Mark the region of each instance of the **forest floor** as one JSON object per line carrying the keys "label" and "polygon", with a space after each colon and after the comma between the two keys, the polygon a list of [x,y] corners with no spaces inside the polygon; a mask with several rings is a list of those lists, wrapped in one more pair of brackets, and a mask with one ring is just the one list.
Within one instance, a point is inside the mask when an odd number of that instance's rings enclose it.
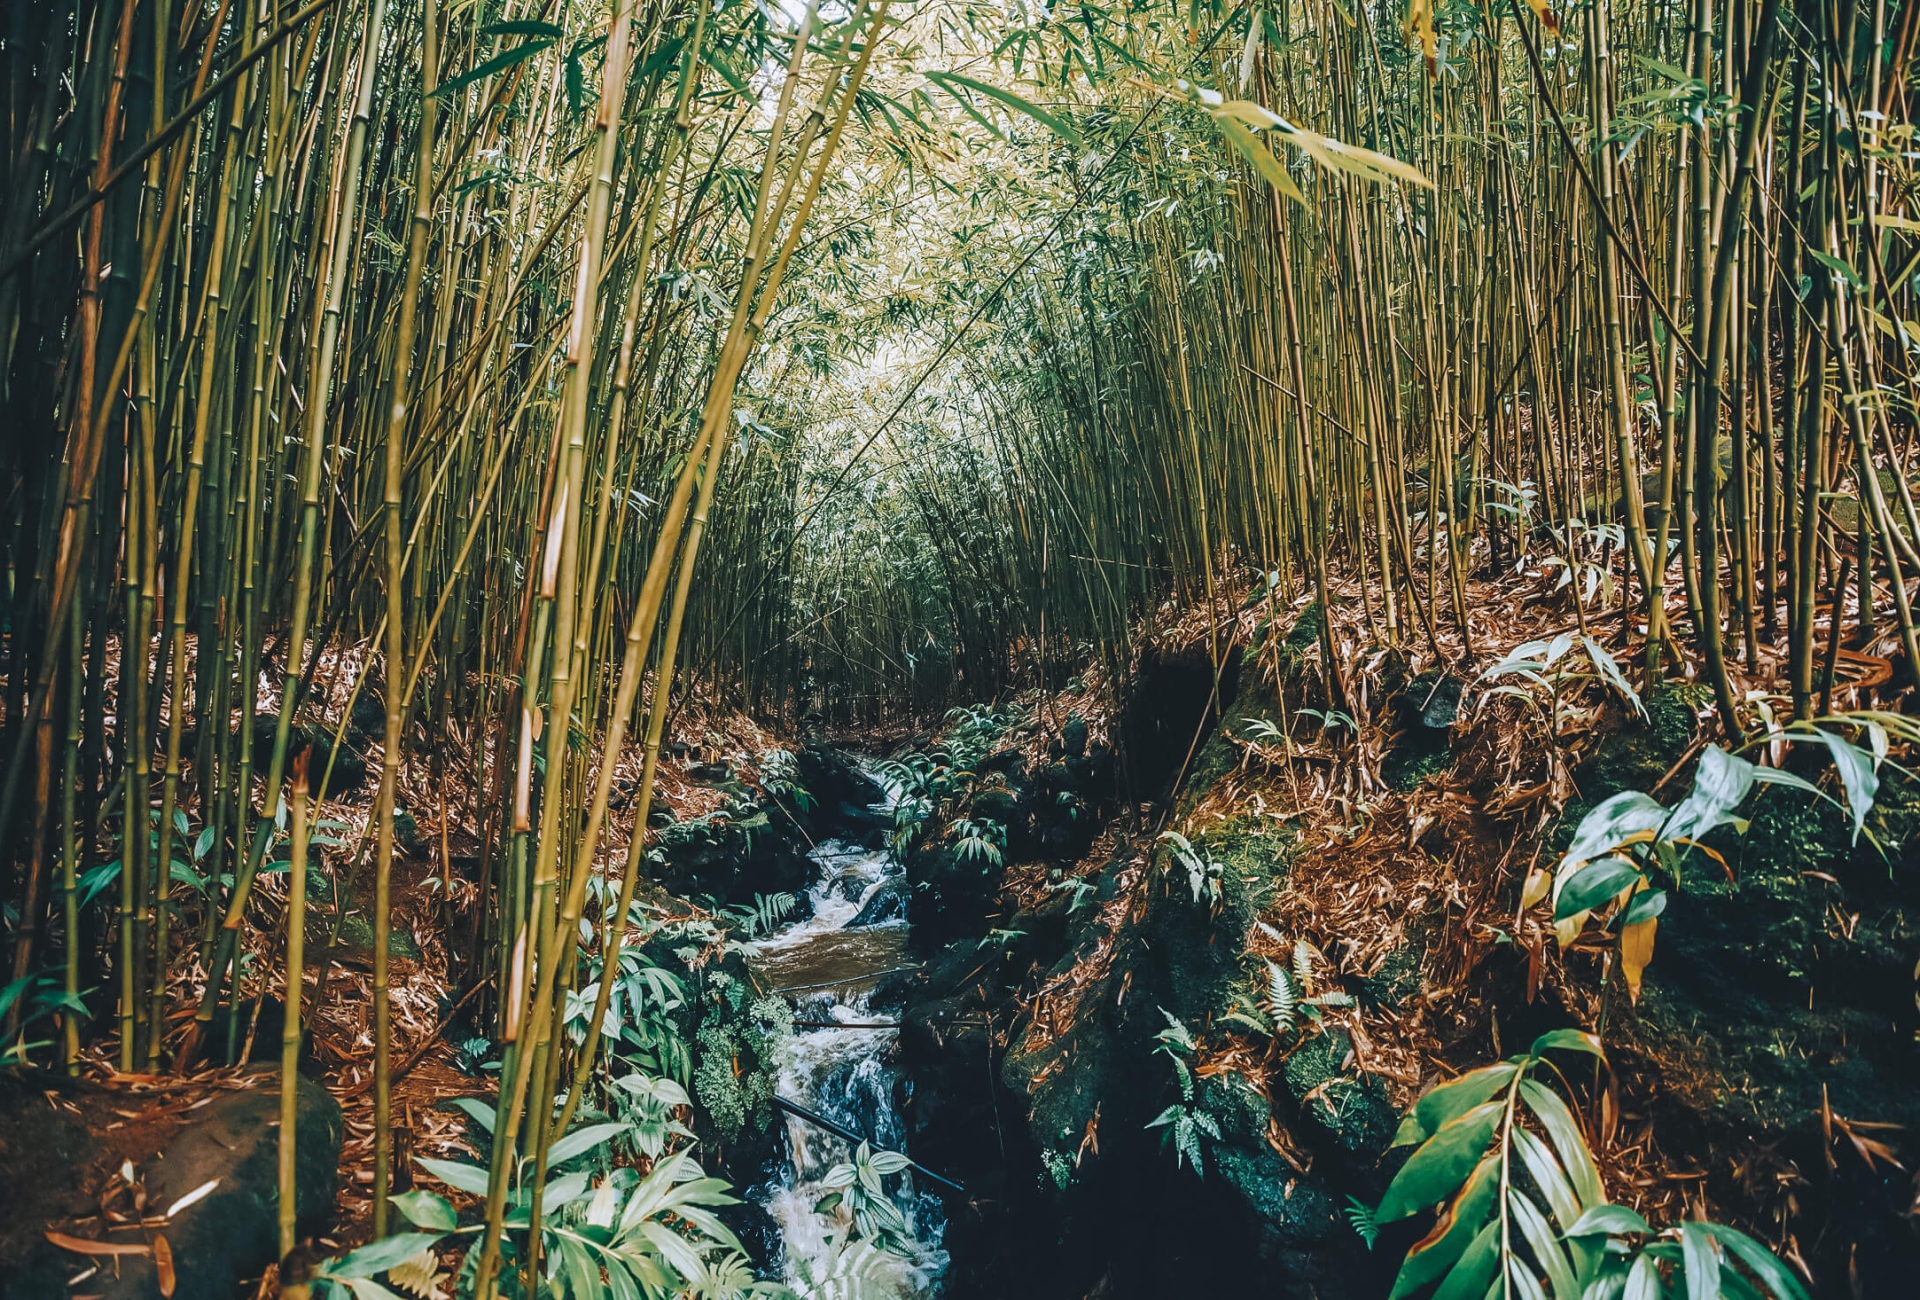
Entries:
{"label": "forest floor", "polygon": [[[1892,853],[1890,886],[1857,886],[1867,860],[1815,822],[1793,823],[1797,857],[1767,849],[1735,860],[1706,913],[1670,914],[1672,986],[1656,957],[1644,1001],[1627,999],[1605,949],[1584,941],[1561,951],[1542,912],[1519,905],[1522,880],[1552,859],[1578,814],[1617,788],[1677,794],[1711,733],[1708,696],[1680,675],[1655,698],[1631,702],[1589,657],[1546,695],[1490,693],[1481,675],[1520,646],[1581,628],[1621,666],[1637,664],[1640,645],[1617,611],[1578,608],[1552,568],[1472,578],[1461,620],[1447,607],[1399,611],[1402,649],[1381,649],[1381,609],[1357,578],[1335,580],[1331,636],[1343,698],[1330,698],[1317,661],[1319,603],[1303,595],[1284,608],[1255,586],[1222,593],[1212,610],[1171,604],[1140,634],[1132,689],[1115,692],[1090,665],[1063,690],[1003,701],[990,751],[975,767],[1005,774],[965,793],[970,816],[1002,797],[1013,832],[1002,873],[984,893],[944,903],[936,850],[960,803],[939,814],[907,861],[927,975],[906,998],[932,1005],[943,961],[979,968],[983,936],[1021,934],[982,996],[997,1025],[986,1058],[1027,1113],[1034,1169],[1069,1168],[1064,1189],[1127,1118],[1056,1096],[1063,1062],[1112,1071],[1149,1111],[1167,1082],[1137,1023],[1117,1023],[1096,1042],[1087,1027],[1127,1003],[1193,1018],[1195,1075],[1220,1087],[1237,1078],[1264,1100],[1267,1119],[1226,1181],[1263,1214],[1261,1184],[1327,1178],[1329,1151],[1357,1171],[1331,1178],[1329,1189],[1378,1197],[1386,1126],[1425,1089],[1563,1024],[1603,1028],[1615,1057],[1603,1085],[1584,1094],[1594,1150],[1614,1198],[1661,1222],[1708,1209],[1754,1228],[1811,1271],[1833,1267],[1833,1214],[1868,1205],[1873,1232],[1899,1210],[1915,1101],[1897,1091],[1913,1075],[1911,1026],[1829,983],[1823,972],[1884,972],[1911,960],[1908,794],[1875,824]],[[430,790],[418,773],[402,789],[415,823],[394,883],[392,971],[396,1190],[413,1185],[417,1158],[477,1159],[468,1123],[447,1101],[490,1093],[469,1001],[486,986],[463,976],[474,951],[481,793],[452,783]],[[346,1121],[332,1215],[318,1247],[331,1250],[367,1239],[373,1177],[371,973],[351,871],[335,871],[341,946],[307,974],[317,1005],[309,1054]],[[95,1136],[88,1196],[155,1154],[181,1118],[242,1076],[243,1066],[176,1079],[123,1075],[95,1048],[82,1073],[109,1091],[44,1093]],[[727,799],[703,773],[714,763],[760,798],[759,755],[797,742],[737,713],[695,706],[677,716],[656,799],[676,823],[725,813]],[[1283,1050],[1228,1023],[1229,989],[1263,962],[1296,963],[1304,940],[1314,983],[1354,994],[1320,1015],[1315,1047]],[[1017,810],[1077,753],[1123,752],[1144,727],[1187,729],[1156,789],[1130,799],[1086,776],[1077,793],[1088,818],[1051,842],[1048,817]],[[1215,863],[1222,886],[1191,949],[1166,901],[1186,892],[1163,833],[1174,831]],[[1758,942],[1798,975],[1729,1000],[1701,972]],[[255,970],[271,972],[284,888],[270,878],[247,941]],[[13,1205],[9,1232],[79,1229],[87,1203]],[[367,842],[371,785],[324,802],[342,846]],[[1784,997],[1804,997],[1798,1053],[1777,1050]],[[41,1181],[12,1132],[0,1138],[15,1188]],[[1735,666],[1736,690],[1768,689],[1776,663]],[[1885,636],[1852,647],[1858,672],[1885,665]],[[451,736],[443,770],[467,770],[473,738]],[[1179,674],[1214,685],[1178,716]],[[263,1013],[254,1059],[277,1055],[278,1027]],[[1742,928],[1711,908],[1754,910],[1753,889],[1772,901]],[[900,752],[939,750],[941,725],[927,725]],[[631,807],[617,809],[605,843],[625,849]],[[1871,702],[1843,681],[1835,709]],[[615,789],[633,790],[639,762],[628,758]],[[191,989],[180,989],[174,1032],[184,1032]],[[868,732],[835,740],[870,751],[881,740]],[[1814,990],[1841,1003],[1820,1020]]]}

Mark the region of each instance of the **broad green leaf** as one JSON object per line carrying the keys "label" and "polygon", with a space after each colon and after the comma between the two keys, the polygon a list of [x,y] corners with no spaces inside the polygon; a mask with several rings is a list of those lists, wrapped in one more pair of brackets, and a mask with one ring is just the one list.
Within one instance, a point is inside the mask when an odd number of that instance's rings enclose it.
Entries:
{"label": "broad green leaf", "polygon": [[1409,1250],[1398,1274],[1389,1300],[1400,1300],[1437,1280],[1459,1261],[1491,1214],[1499,1184],[1500,1161],[1491,1153],[1480,1162],[1459,1195],[1443,1210],[1430,1233]]}
{"label": "broad green leaf", "polygon": [[1530,1049],[1530,1056],[1537,1059],[1549,1051],[1560,1050],[1582,1052],[1605,1060],[1605,1052],[1597,1036],[1585,1031],[1569,1028],[1562,1028],[1545,1033],[1536,1038]]}
{"label": "broad green leaf", "polygon": [[1511,1081],[1518,1068],[1509,1061],[1477,1069],[1430,1090],[1416,1101],[1396,1136],[1394,1146],[1424,1140],[1455,1118],[1485,1101]]}
{"label": "broad green leaf", "polygon": [[909,1167],[912,1162],[904,1155],[896,1152],[882,1150],[874,1153],[870,1162],[877,1174],[888,1175],[899,1172]]}
{"label": "broad green leaf", "polygon": [[548,1167],[558,1166],[612,1140],[616,1136],[628,1130],[629,1125],[615,1122],[591,1125],[568,1134],[559,1141],[553,1144],[548,1153]]}
{"label": "broad green leaf", "polygon": [[1583,818],[1559,868],[1562,874],[1615,849],[1636,835],[1658,830],[1667,817],[1667,810],[1648,795],[1637,791],[1622,791],[1605,800]]}
{"label": "broad green leaf", "polygon": [[1699,1225],[1720,1242],[1723,1247],[1756,1275],[1779,1300],[1808,1300],[1807,1293],[1799,1281],[1780,1260],[1753,1238],[1729,1226],[1709,1222]]}
{"label": "broad green leaf", "polygon": [[1501,1222],[1497,1216],[1484,1227],[1469,1245],[1446,1278],[1434,1292],[1432,1300],[1482,1300],[1501,1263],[1499,1246]]}
{"label": "broad green leaf", "polygon": [[1698,839],[1723,823],[1749,792],[1754,780],[1755,765],[1716,746],[1708,746],[1701,754],[1690,794],[1676,809],[1661,836],[1666,840]]}
{"label": "broad green leaf", "polygon": [[1591,1207],[1567,1231],[1567,1236],[1628,1235],[1650,1235],[1653,1231],[1643,1217],[1629,1207],[1613,1204],[1603,1204]]}
{"label": "broad green leaf", "polygon": [[1558,1160],[1545,1142],[1524,1127],[1516,1126],[1512,1134],[1514,1148],[1547,1203],[1547,1207],[1564,1229],[1579,1221],[1582,1208]]}
{"label": "broad green leaf", "polygon": [[1377,1223],[1391,1223],[1438,1204],[1459,1189],[1481,1158],[1505,1107],[1505,1101],[1494,1100],[1466,1112],[1441,1128],[1420,1147],[1392,1181],[1376,1213]]}
{"label": "broad green leaf", "polygon": [[414,1190],[390,1197],[390,1204],[416,1226],[444,1232],[453,1230],[458,1224],[457,1214],[444,1198],[424,1190]]}
{"label": "broad green leaf", "polygon": [[458,1190],[482,1197],[488,1195],[489,1173],[485,1168],[458,1162],[422,1157],[417,1157],[416,1162],[441,1181]]}
{"label": "broad green leaf", "polygon": [[495,1131],[496,1113],[494,1108],[475,1098],[462,1097],[450,1099],[440,1104],[449,1105],[458,1109],[473,1119],[490,1135]]}
{"label": "broad green leaf", "polygon": [[1711,1236],[1696,1221],[1685,1221],[1680,1226],[1680,1239],[1683,1255],[1684,1275],[1688,1300],[1720,1300],[1718,1283],[1720,1267]]}
{"label": "broad green leaf", "polygon": [[385,1238],[354,1250],[326,1269],[329,1275],[343,1279],[370,1278],[438,1243],[443,1233],[405,1233]]}
{"label": "broad green leaf", "polygon": [[1651,887],[1634,895],[1622,917],[1623,928],[1654,919],[1663,914],[1668,901],[1667,891]]}
{"label": "broad green leaf", "polygon": [[1657,1264],[1653,1256],[1643,1253],[1634,1262],[1630,1271],[1623,1294],[1623,1300],[1662,1300],[1663,1289]]}
{"label": "broad green leaf", "polygon": [[[1815,733],[1828,748],[1839,773],[1852,815],[1853,841],[1857,843],[1866,815],[1870,812],[1876,797],[1879,783],[1875,763],[1872,756],[1835,733],[1817,729]],[[1790,739],[1797,738],[1796,733],[1788,733]]]}
{"label": "broad green leaf", "polygon": [[1545,1215],[1529,1196],[1515,1189],[1508,1197],[1512,1214],[1535,1257],[1546,1270],[1555,1300],[1581,1300],[1573,1268]]}
{"label": "broad green leaf", "polygon": [[1536,1080],[1530,1078],[1522,1081],[1520,1088],[1521,1097],[1546,1130],[1549,1139],[1583,1205],[1590,1207],[1604,1203],[1605,1196],[1600,1177],[1583,1134],[1571,1113],[1556,1092]]}
{"label": "broad green leaf", "polygon": [[1619,856],[1609,856],[1581,867],[1567,882],[1561,890],[1555,906],[1555,919],[1559,920],[1601,906],[1643,878],[1641,870],[1629,859]]}

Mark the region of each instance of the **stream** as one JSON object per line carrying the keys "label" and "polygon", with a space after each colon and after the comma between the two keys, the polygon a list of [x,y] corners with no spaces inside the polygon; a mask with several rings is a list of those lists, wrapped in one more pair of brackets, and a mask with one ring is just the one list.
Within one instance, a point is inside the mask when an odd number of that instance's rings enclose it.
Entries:
{"label": "stream", "polygon": [[[900,882],[903,868],[889,851],[826,839],[810,855],[822,868],[821,880],[811,890],[814,914],[778,930],[757,944],[751,963],[766,983],[792,997],[796,1022],[792,1055],[779,1077],[779,1094],[867,1138],[876,1150],[904,1151],[906,1132],[895,1101],[898,1088],[909,1086],[892,1063],[898,1032],[895,1028],[836,1028],[894,1021],[896,1014],[869,1006],[881,977],[912,966],[904,918],[853,927],[863,905],[881,889]],[[818,1209],[831,1190],[824,1181],[831,1169],[852,1159],[854,1144],[794,1115],[786,1114],[788,1162],[776,1176],[749,1192],[781,1228],[784,1279],[802,1294],[839,1294],[825,1279],[855,1264],[856,1255],[839,1255],[853,1223],[845,1208]],[[886,1180],[909,1231],[901,1250],[859,1260],[863,1294],[904,1298],[938,1296],[949,1258],[941,1246],[946,1221],[942,1202],[910,1169]]]}

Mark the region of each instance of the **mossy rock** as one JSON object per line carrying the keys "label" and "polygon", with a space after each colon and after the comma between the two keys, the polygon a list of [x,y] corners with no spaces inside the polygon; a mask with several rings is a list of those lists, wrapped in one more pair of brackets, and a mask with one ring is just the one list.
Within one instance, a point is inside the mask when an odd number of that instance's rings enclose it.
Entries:
{"label": "mossy rock", "polygon": [[1866,840],[1853,844],[1848,814],[1802,793],[1781,789],[1762,790],[1741,810],[1751,821],[1744,837],[1723,830],[1708,841],[1726,857],[1732,872],[1697,852],[1683,862],[1681,889],[1671,894],[1639,1006],[1621,1020],[1624,1038],[1662,1063],[1663,1093],[1716,1132],[1730,1128],[1742,1135],[1778,1134],[1828,1105],[1839,1114],[1920,1126],[1920,1056],[1914,1052],[1913,956],[1920,941],[1920,870],[1908,849],[1920,831],[1920,796],[1911,782],[1890,775],[1867,825],[1888,853],[1883,859]]}
{"label": "mossy rock", "polygon": [[1443,738],[1439,744],[1406,742],[1395,746],[1382,758],[1381,775],[1391,789],[1402,792],[1413,791],[1427,778],[1449,769],[1455,757]]}
{"label": "mossy rock", "polygon": [[1320,636],[1324,619],[1324,608],[1317,598],[1309,602],[1283,640],[1283,648],[1294,656],[1304,654],[1316,645]]}
{"label": "mossy rock", "polygon": [[[374,951],[375,936],[371,921],[360,912],[350,912],[340,921],[338,948],[355,953],[370,954]],[[388,937],[388,955],[416,962],[422,954],[411,933],[401,927],[390,927]],[[332,929],[331,919],[322,917],[320,938],[323,942]]]}
{"label": "mossy rock", "polygon": [[1410,942],[1402,944],[1390,951],[1377,969],[1366,978],[1363,987],[1368,997],[1386,1007],[1397,1007],[1419,993],[1422,981],[1422,963],[1425,948]]}
{"label": "mossy rock", "polygon": [[1377,1155],[1386,1149],[1397,1126],[1397,1115],[1379,1078],[1349,1071],[1345,1064],[1352,1048],[1347,1034],[1336,1030],[1317,1034],[1288,1056],[1283,1073],[1284,1085],[1303,1116],[1322,1128],[1338,1148],[1357,1155]]}

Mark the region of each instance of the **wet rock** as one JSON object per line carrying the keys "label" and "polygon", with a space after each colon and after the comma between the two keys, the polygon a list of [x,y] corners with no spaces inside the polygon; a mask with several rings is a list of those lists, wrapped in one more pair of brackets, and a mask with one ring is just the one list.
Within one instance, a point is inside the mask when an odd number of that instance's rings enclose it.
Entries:
{"label": "wet rock", "polygon": [[905,919],[908,913],[909,889],[901,878],[895,877],[884,881],[876,887],[846,928],[860,928]]}
{"label": "wet rock", "polygon": [[856,869],[848,868],[842,870],[829,879],[824,888],[828,896],[849,902],[858,902],[872,881]]}

